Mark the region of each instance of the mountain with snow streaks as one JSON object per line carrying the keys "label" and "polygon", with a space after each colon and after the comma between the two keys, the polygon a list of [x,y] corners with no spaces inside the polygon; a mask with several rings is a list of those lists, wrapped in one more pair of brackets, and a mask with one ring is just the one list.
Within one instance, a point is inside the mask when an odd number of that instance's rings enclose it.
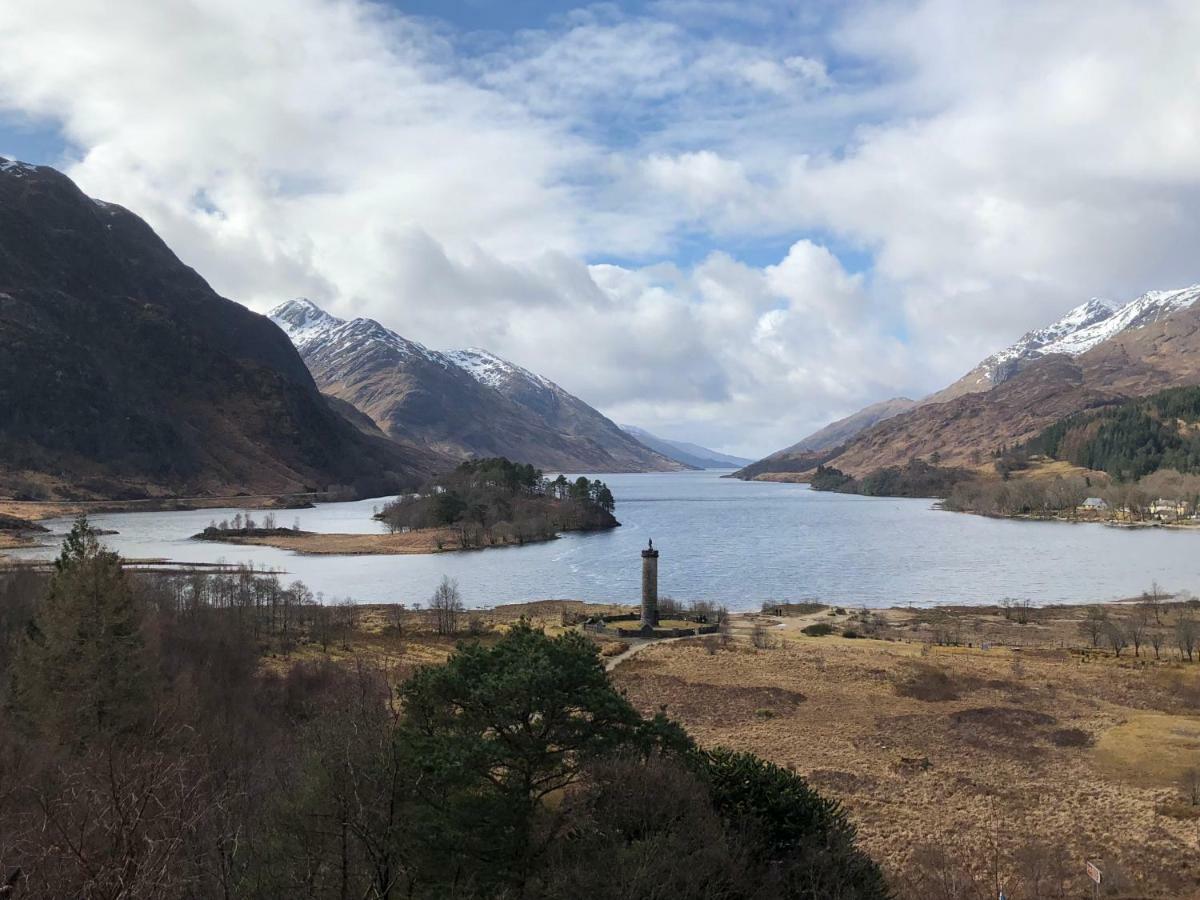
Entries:
{"label": "mountain with snow streaks", "polygon": [[922,403],[943,402],[965,393],[989,390],[1013,377],[1030,363],[1053,354],[1078,356],[1125,332],[1155,323],[1177,311],[1191,307],[1200,297],[1200,284],[1171,291],[1150,291],[1123,305],[1107,300],[1094,298],[1074,308],[1053,324],[1027,333],[1011,346],[988,357],[957,382],[925,399]]}
{"label": "mountain with snow streaks", "polygon": [[859,476],[884,466],[903,465],[915,457],[940,459],[944,464],[981,466],[997,448],[1021,443],[1055,421],[1079,411],[1113,404],[1168,388],[1200,384],[1200,284],[1184,288],[1150,291],[1122,305],[1095,299],[1076,307],[1052,325],[1028,333],[1013,345],[988,357],[959,381],[919,402],[913,409],[883,420],[838,444],[818,451],[799,446],[780,451],[742,470],[740,477],[802,477],[822,463]]}
{"label": "mountain with snow streaks", "polygon": [[381,430],[399,440],[413,440],[458,458],[501,456],[556,471],[585,472],[660,471],[680,468],[679,464],[643,446],[607,418],[548,379],[481,349],[434,351],[367,318],[344,320],[329,314],[306,298],[283,302],[268,314],[290,337],[322,390],[364,412]]}

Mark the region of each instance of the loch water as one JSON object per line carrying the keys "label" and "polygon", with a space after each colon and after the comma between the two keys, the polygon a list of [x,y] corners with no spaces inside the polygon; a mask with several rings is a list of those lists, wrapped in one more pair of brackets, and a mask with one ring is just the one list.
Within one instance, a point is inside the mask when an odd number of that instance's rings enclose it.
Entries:
{"label": "loch water", "polygon": [[[349,597],[359,602],[423,602],[445,574],[458,580],[468,606],[481,606],[537,599],[572,598],[598,602],[636,602],[640,589],[640,550],[651,537],[660,552],[660,593],[678,598],[714,600],[738,610],[756,608],[765,601],[815,600],[857,606],[953,603],[984,604],[1014,597],[1040,603],[1112,600],[1139,594],[1155,581],[1169,591],[1200,591],[1200,532],[1159,529],[1124,530],[1101,525],[992,519],[942,511],[925,499],[871,498],[816,492],[803,485],[737,481],[712,472],[600,475],[614,491],[621,528],[599,533],[569,534],[548,543],[478,551],[404,556],[306,556],[274,549],[189,540],[212,521],[233,517],[239,509],[94,515],[94,526],[119,532],[103,540],[130,559],[165,559],[182,563],[248,563],[280,571],[285,581],[300,579],[327,601]],[[280,524],[321,532],[371,533],[382,530],[371,514],[385,498],[276,512]],[[11,556],[52,557],[71,520],[44,522],[53,532],[44,545]]]}

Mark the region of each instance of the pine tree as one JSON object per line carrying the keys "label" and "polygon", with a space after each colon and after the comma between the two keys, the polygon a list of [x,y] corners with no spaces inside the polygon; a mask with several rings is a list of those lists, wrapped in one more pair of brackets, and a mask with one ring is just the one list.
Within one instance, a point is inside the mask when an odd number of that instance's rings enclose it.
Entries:
{"label": "pine tree", "polygon": [[55,564],[48,591],[20,648],[14,667],[11,700],[17,718],[30,728],[69,745],[81,746],[96,738],[114,737],[134,731],[147,724],[151,711],[152,673],[142,628],[143,615],[118,555],[104,548],[83,515],[75,523]]}

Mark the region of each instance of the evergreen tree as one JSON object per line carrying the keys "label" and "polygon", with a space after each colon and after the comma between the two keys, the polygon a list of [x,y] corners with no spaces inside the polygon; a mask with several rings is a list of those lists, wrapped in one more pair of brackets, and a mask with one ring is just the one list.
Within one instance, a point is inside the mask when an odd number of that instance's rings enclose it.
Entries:
{"label": "evergreen tree", "polygon": [[78,518],[62,546],[47,593],[17,654],[10,697],[14,711],[25,726],[67,745],[82,746],[93,739],[124,735],[144,725],[150,715],[151,672],[142,629],[143,615],[118,555],[103,548],[85,516]]}

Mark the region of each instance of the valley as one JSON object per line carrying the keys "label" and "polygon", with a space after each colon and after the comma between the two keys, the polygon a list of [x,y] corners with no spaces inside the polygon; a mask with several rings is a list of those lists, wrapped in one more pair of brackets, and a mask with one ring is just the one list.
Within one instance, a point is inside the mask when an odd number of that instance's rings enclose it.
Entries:
{"label": "valley", "polygon": [[713,0],[306,0],[294,2],[0,1],[0,900],[1200,900],[1200,63],[1200,3]]}

